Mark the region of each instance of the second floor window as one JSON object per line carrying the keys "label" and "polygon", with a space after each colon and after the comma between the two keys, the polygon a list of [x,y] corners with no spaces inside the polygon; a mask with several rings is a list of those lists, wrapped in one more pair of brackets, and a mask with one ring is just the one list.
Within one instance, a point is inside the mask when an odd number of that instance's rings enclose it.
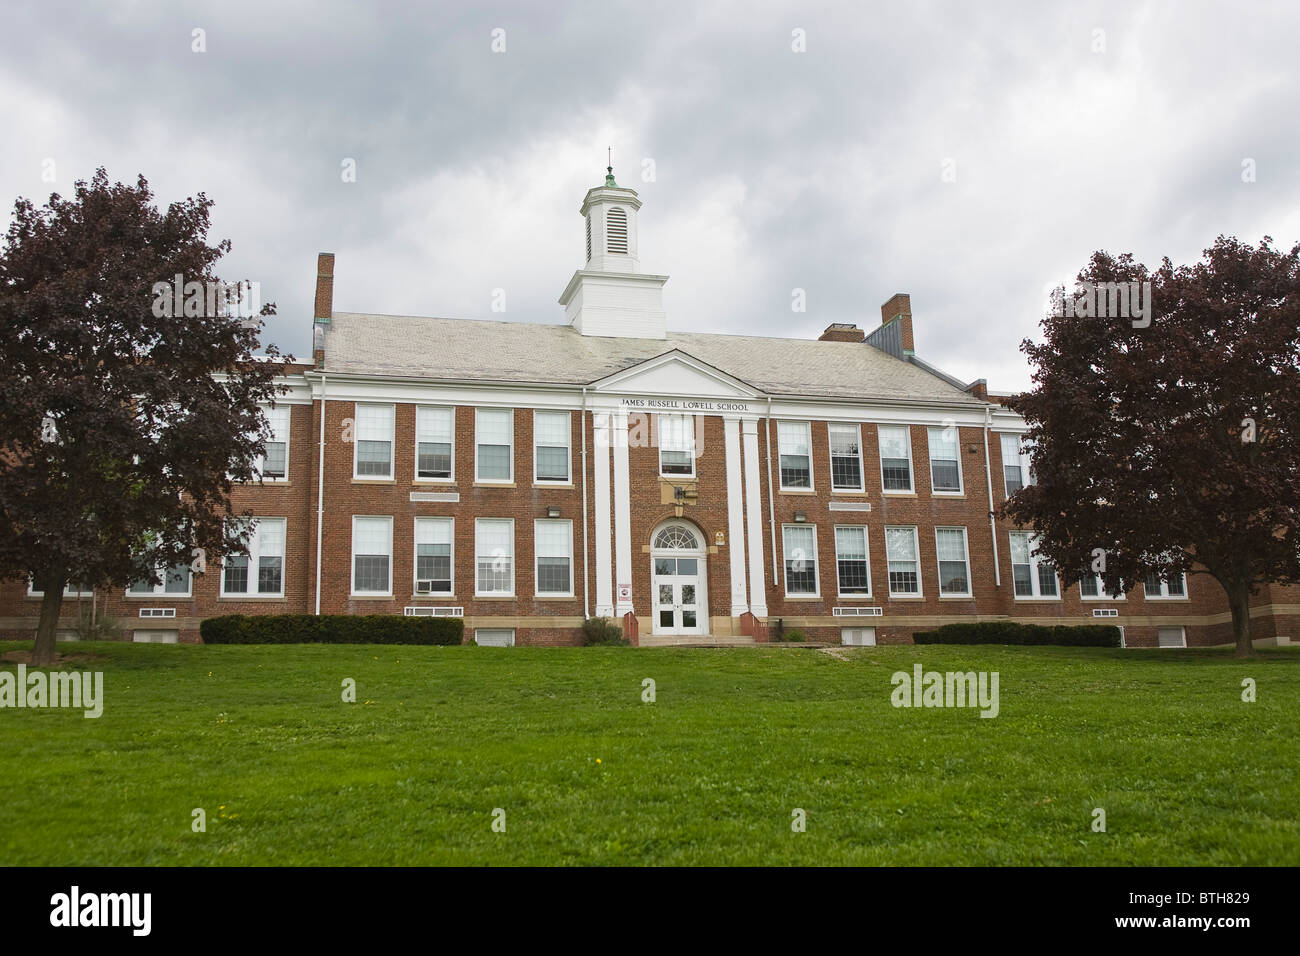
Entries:
{"label": "second floor window", "polygon": [[878,431],[882,476],[883,491],[909,492],[912,488],[910,430],[908,426],[879,426]]}
{"label": "second floor window", "polygon": [[566,483],[570,481],[570,413],[566,411],[545,411],[539,410],[534,412],[535,479],[540,482],[557,482]]}
{"label": "second floor window", "polygon": [[265,442],[265,451],[260,463],[259,471],[264,480],[287,479],[288,444],[290,429],[290,407],[286,405],[265,409],[272,436]]}
{"label": "second floor window", "polygon": [[393,474],[392,465],[392,450],[394,423],[394,406],[390,404],[375,404],[357,403],[355,409],[354,432],[355,459],[354,476],[360,478],[391,478]]}
{"label": "second floor window", "polygon": [[687,415],[661,414],[657,416],[660,468],[661,475],[669,477],[681,476],[689,477],[694,475],[694,455],[695,447],[693,418]]}
{"label": "second floor window", "polygon": [[780,478],[781,489],[808,489],[812,487],[810,440],[810,422],[789,422],[783,421],[777,423],[777,430]]}
{"label": "second floor window", "polygon": [[416,475],[417,479],[449,480],[453,473],[454,407],[417,406],[416,423]]}
{"label": "second floor window", "polygon": [[938,493],[958,493],[962,490],[961,473],[959,455],[959,439],[957,427],[932,427],[928,429],[928,437],[931,471],[932,491]]}
{"label": "second floor window", "polygon": [[830,424],[828,428],[830,449],[832,485],[833,490],[850,491],[863,491],[863,483],[861,456],[860,430],[858,425]]}
{"label": "second floor window", "polygon": [[513,434],[513,411],[508,409],[497,409],[479,408],[476,412],[476,480],[491,482],[510,482],[513,472],[512,450]]}

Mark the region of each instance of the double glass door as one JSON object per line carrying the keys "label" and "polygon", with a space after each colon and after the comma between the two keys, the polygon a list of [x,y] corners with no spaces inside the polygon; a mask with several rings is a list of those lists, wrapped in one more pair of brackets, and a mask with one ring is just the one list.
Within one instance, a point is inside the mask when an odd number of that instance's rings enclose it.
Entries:
{"label": "double glass door", "polygon": [[658,634],[695,634],[705,632],[702,625],[703,609],[701,605],[699,560],[695,558],[654,558],[655,627],[654,632]]}

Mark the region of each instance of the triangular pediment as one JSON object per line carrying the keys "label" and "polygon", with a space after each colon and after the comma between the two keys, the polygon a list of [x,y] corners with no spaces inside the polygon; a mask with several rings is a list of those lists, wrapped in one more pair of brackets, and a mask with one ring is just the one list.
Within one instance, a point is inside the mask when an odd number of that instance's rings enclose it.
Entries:
{"label": "triangular pediment", "polygon": [[760,392],[748,384],[680,350],[675,349],[593,382],[591,386],[597,393],[612,394],[649,395],[682,398],[753,400],[760,397]]}

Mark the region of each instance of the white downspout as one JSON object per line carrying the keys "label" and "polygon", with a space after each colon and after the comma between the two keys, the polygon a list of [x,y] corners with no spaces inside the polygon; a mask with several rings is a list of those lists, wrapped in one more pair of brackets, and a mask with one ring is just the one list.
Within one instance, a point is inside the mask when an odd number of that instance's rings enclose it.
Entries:
{"label": "white downspout", "polygon": [[582,484],[582,534],[584,589],[584,619],[590,618],[590,606],[589,595],[590,583],[588,569],[588,503],[586,426],[587,404],[587,389],[584,385],[582,389],[582,405],[580,417]]}
{"label": "white downspout", "polygon": [[988,497],[990,527],[993,550],[995,577],[995,586],[1000,588],[1000,566],[994,516],[994,509],[989,446],[989,432],[991,425],[991,415],[990,410],[986,405],[985,412],[984,439],[984,452],[986,468],[986,481]]}
{"label": "white downspout", "polygon": [[772,440],[772,396],[769,395],[769,403],[767,419],[765,424],[766,436],[766,464],[769,501],[769,514],[770,536],[773,564],[773,581],[779,583],[780,575],[776,545],[773,487],[772,482],[772,458],[771,454]]}
{"label": "white downspout", "polygon": [[326,396],[326,376],[322,372],[321,381],[321,389],[320,432],[318,458],[318,494],[315,577],[315,614],[319,616],[321,611],[322,553],[323,531],[323,488],[325,441]]}

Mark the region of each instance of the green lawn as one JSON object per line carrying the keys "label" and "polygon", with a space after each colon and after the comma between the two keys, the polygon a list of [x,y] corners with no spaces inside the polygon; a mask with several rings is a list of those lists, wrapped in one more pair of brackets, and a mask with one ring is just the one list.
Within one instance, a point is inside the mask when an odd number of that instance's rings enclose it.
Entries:
{"label": "green lawn", "polygon": [[[1290,864],[1300,863],[1300,654],[1278,649],[1244,664],[1219,651],[913,647],[844,649],[845,661],[814,649],[514,649],[369,646],[175,646],[104,644],[60,645],[60,652],[99,655],[60,668],[104,671],[104,714],[97,721],[68,710],[0,709],[0,863],[73,865],[518,864]],[[890,675],[919,661],[928,669],[999,672],[1000,715],[982,720],[977,709],[895,709]],[[1258,702],[1242,703],[1242,678],[1257,680]],[[357,681],[357,703],[340,702],[343,678]],[[207,832],[191,832],[191,810],[206,809]],[[642,679],[656,680],[657,702],[642,703]],[[791,832],[793,809],[806,810],[807,832]],[[1107,833],[1092,832],[1093,809],[1106,810]],[[505,810],[506,832],[492,831],[493,808]],[[8,642],[0,654],[31,645]]]}

